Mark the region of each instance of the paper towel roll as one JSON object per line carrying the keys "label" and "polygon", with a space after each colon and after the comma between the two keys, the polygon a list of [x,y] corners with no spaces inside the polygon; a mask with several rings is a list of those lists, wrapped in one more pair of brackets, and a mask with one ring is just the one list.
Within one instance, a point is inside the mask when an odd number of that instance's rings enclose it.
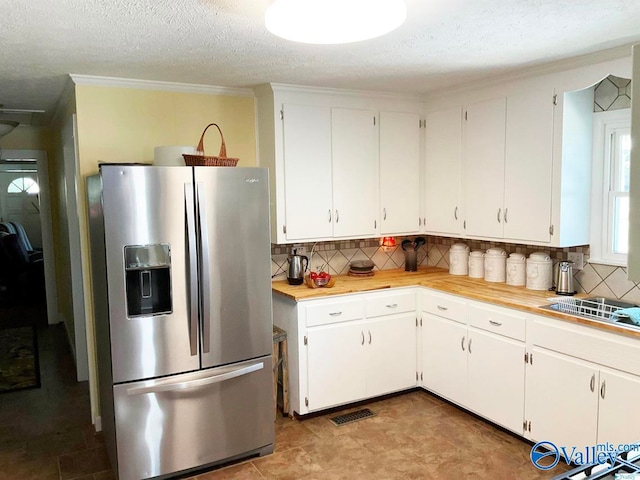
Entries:
{"label": "paper towel roll", "polygon": [[191,154],[195,153],[195,147],[191,146],[159,146],[154,148],[154,165],[163,166],[186,166],[182,155],[184,153]]}

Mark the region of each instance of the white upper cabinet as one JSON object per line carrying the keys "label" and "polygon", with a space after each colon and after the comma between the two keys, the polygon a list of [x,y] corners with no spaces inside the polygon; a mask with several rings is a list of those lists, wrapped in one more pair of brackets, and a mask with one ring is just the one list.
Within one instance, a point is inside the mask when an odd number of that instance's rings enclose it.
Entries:
{"label": "white upper cabinet", "polygon": [[[377,133],[375,122],[375,112],[368,110],[331,108],[331,151],[333,174],[333,191],[334,221],[333,236],[338,237],[372,236],[376,233],[377,225],[378,185],[378,152],[376,146]],[[313,188],[314,195],[323,195],[322,191],[317,191]]]}
{"label": "white upper cabinet", "polygon": [[553,158],[552,158],[554,109],[553,92],[552,88],[538,88],[508,96],[506,116],[506,145],[504,187],[504,238],[519,241],[549,242],[550,238]]}
{"label": "white upper cabinet", "polygon": [[380,230],[381,234],[408,234],[418,232],[420,227],[420,206],[418,201],[420,189],[419,175],[420,167],[420,116],[415,113],[391,112],[380,112]]}
{"label": "white upper cabinet", "polygon": [[407,96],[268,84],[256,88],[259,166],[269,167],[270,183],[271,238],[273,243],[281,244],[351,238],[356,239],[419,232],[420,143],[419,116],[422,106],[421,99]]}
{"label": "white upper cabinet", "polygon": [[461,206],[461,168],[462,146],[462,107],[456,107],[430,113],[426,115],[424,205],[424,230],[428,233],[446,235],[459,235],[461,231],[461,219],[463,214]]}
{"label": "white upper cabinet", "polygon": [[286,173],[284,180],[286,235],[287,240],[299,240],[331,237],[333,230],[331,218],[333,208],[332,197],[331,138],[331,111],[328,107],[286,104],[283,107],[283,125],[284,161],[286,165]]}
{"label": "white upper cabinet", "polygon": [[504,162],[505,156],[506,98],[503,97],[469,104],[465,108],[463,185],[465,209],[466,234],[471,236],[501,238],[503,234]]}

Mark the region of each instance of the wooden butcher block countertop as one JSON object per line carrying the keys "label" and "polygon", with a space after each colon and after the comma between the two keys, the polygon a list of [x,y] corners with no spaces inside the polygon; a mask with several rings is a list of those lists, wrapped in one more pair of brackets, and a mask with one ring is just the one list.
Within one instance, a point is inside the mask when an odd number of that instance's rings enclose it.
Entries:
{"label": "wooden butcher block countertop", "polygon": [[[374,276],[362,278],[344,275],[336,276],[335,286],[328,288],[310,288],[305,285],[293,286],[284,281],[273,281],[272,291],[296,301],[303,301],[353,293],[365,292],[392,288],[420,286],[488,303],[530,312],[535,314],[553,317],[589,326],[595,326],[610,331],[640,338],[640,330],[628,327],[578,317],[558,312],[538,308],[551,302],[547,298],[555,296],[555,292],[530,290],[523,287],[510,286],[504,283],[492,283],[484,280],[448,274],[448,270],[435,267],[420,267],[417,272],[407,272],[402,269],[376,271]],[[585,295],[576,295],[576,297],[585,297]]]}

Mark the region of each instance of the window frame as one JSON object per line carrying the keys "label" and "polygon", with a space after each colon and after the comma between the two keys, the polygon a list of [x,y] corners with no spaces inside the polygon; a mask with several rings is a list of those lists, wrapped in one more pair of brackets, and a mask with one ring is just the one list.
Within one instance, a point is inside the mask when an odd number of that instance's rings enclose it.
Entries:
{"label": "window frame", "polygon": [[627,254],[613,253],[613,240],[614,236],[613,227],[613,204],[616,198],[628,197],[628,191],[626,194],[610,189],[613,176],[612,165],[612,135],[621,129],[629,129],[631,121],[631,112],[629,108],[610,111],[597,112],[593,115],[592,185],[590,239],[590,255],[589,262],[615,266],[627,267]]}

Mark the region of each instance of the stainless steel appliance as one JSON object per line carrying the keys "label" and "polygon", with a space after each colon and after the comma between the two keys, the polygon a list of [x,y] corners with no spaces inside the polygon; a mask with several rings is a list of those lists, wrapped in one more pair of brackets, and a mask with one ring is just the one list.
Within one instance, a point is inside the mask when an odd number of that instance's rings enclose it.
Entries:
{"label": "stainless steel appliance", "polygon": [[308,257],[300,255],[297,255],[297,250],[294,250],[294,254],[290,255],[287,259],[288,263],[287,280],[290,285],[299,285],[303,283],[304,279],[304,273],[308,265]]}
{"label": "stainless steel appliance", "polygon": [[558,269],[556,285],[556,293],[559,295],[573,295],[577,293],[574,288],[573,279],[573,263],[568,261],[560,261],[558,265]]}
{"label": "stainless steel appliance", "polygon": [[274,443],[272,365],[272,335],[268,180],[266,168],[169,167],[133,165],[101,165],[99,174],[88,179],[92,265],[100,389],[101,421],[110,457],[120,480],[161,477],[249,455],[272,453]]}

